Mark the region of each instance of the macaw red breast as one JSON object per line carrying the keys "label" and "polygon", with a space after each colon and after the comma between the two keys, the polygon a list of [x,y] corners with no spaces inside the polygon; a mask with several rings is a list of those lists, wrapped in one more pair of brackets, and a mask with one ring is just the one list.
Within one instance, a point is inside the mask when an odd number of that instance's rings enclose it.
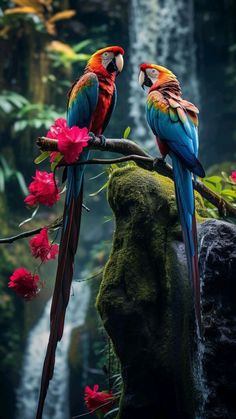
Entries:
{"label": "macaw red breast", "polygon": [[102,134],[104,129],[104,125],[112,103],[115,86],[113,80],[106,80],[106,82],[102,81],[99,80],[99,91],[98,102],[94,113],[92,117],[90,130],[96,135],[98,135]]}

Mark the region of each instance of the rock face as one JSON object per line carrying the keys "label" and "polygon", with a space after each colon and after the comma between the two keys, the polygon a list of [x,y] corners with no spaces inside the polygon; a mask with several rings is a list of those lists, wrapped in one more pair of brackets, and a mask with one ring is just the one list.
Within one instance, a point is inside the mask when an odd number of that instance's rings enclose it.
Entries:
{"label": "rock face", "polygon": [[236,226],[225,222],[214,220],[209,220],[199,226],[200,260],[200,268],[202,280],[202,301],[203,321],[205,329],[203,347],[203,367],[205,379],[205,388],[208,392],[208,396],[205,407],[205,413],[204,418],[215,419],[219,419],[223,418],[232,419],[236,418],[236,304]]}
{"label": "rock face", "polygon": [[123,390],[118,417],[120,419],[189,419],[195,417],[196,392],[194,387],[193,370],[193,330],[192,297],[187,277],[182,242],[178,241],[180,234],[173,185],[169,179],[136,167],[119,169],[114,172],[109,185],[108,196],[109,203],[115,215],[116,226],[111,254],[105,270],[97,301],[97,306],[107,331],[113,342],[115,351],[121,363],[123,383]]}

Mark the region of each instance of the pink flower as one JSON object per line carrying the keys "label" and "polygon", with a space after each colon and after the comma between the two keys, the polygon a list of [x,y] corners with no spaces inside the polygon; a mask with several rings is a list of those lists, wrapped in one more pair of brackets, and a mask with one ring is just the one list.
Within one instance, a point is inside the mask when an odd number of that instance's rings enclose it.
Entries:
{"label": "pink flower", "polygon": [[236,183],[236,171],[234,171],[232,172],[230,178],[231,176],[232,181]]}
{"label": "pink flower", "polygon": [[48,236],[48,230],[47,228],[43,228],[40,232],[40,233],[35,236],[29,241],[32,255],[36,258],[40,258],[42,262],[45,262],[52,259],[55,259],[56,255],[57,255],[59,250],[59,246],[56,244],[50,244]]}
{"label": "pink flower", "polygon": [[[57,137],[58,133],[63,132],[64,132],[64,130],[68,129],[66,119],[62,118],[58,118],[50,128],[46,135],[46,137],[54,139],[58,139]],[[52,163],[56,158],[59,154],[59,153],[55,151],[50,153],[50,162]]]}
{"label": "pink flower", "polygon": [[37,204],[41,204],[46,205],[52,207],[60,198],[59,189],[58,185],[55,185],[53,173],[49,173],[45,171],[36,170],[36,174],[33,178],[34,180],[30,183],[29,188],[30,194],[26,197],[24,201],[27,205],[32,206],[36,206]]}
{"label": "pink flower", "polygon": [[73,128],[68,128],[62,132],[58,132],[57,136],[58,142],[58,148],[61,153],[64,157],[65,161],[69,164],[73,162],[78,159],[84,147],[86,147],[89,139],[88,134],[88,128],[80,128],[76,126],[71,127]]}
{"label": "pink flower", "polygon": [[[65,160],[68,164],[72,163],[79,158],[83,148],[87,146],[89,138],[88,136],[88,132],[87,128],[80,128],[76,126],[69,128],[65,119],[59,117],[50,128],[46,136],[49,138],[58,139],[58,148],[62,155],[63,154]],[[50,155],[50,162],[54,161],[58,155],[58,152],[52,152]]]}
{"label": "pink flower", "polygon": [[13,273],[8,284],[8,287],[13,289],[16,293],[18,295],[29,301],[33,298],[38,294],[39,290],[38,286],[39,276],[37,275],[32,274],[31,272],[24,268],[17,268]]}
{"label": "pink flower", "polygon": [[[99,412],[106,413],[110,410],[112,405],[114,401],[114,397],[112,393],[113,392],[98,392],[99,386],[98,384],[95,384],[92,390],[89,386],[86,386],[85,390],[85,394],[84,398],[87,409],[91,412],[97,409],[99,409],[98,414]],[[100,409],[98,408],[103,405],[106,404],[105,406],[101,407],[101,409]]]}
{"label": "pink flower", "polygon": [[57,135],[59,132],[63,132],[64,130],[68,128],[67,125],[66,119],[62,118],[58,118],[50,128],[48,132],[47,133],[46,137],[54,139],[57,139]]}

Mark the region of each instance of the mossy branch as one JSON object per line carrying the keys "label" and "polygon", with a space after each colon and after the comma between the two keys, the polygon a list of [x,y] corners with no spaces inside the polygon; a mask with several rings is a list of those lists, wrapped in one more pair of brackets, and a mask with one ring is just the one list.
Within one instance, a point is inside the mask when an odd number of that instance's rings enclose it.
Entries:
{"label": "mossy branch", "polygon": [[[156,159],[147,153],[133,141],[126,139],[106,139],[105,145],[98,136],[89,143],[87,148],[102,151],[107,151],[115,153],[123,154],[125,157],[114,159],[92,159],[85,161],[80,161],[75,163],[76,165],[85,164],[106,164],[117,163],[127,161],[135,161],[139,166],[144,168],[147,170],[155,171],[162,175],[171,178],[173,181],[173,171],[171,166],[161,159]],[[193,182],[194,189],[199,192],[201,196],[207,200],[217,208],[221,216],[226,217],[231,217],[236,218],[236,208],[220,196],[214,192],[201,182],[198,180]],[[57,151],[57,140],[51,139],[44,137],[39,137],[37,141],[38,147],[43,151]]]}

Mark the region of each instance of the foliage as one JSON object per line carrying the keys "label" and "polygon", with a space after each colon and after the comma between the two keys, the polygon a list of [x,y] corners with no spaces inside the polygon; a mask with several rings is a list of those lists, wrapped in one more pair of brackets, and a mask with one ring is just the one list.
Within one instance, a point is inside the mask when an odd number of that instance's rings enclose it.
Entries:
{"label": "foliage", "polygon": [[[52,35],[56,35],[56,28],[55,24],[59,21],[72,18],[76,14],[76,10],[65,10],[54,13],[53,8],[53,0],[11,0],[19,7],[7,8],[4,13],[9,18],[16,15],[20,18],[31,17],[37,29],[41,29],[41,24],[48,34]],[[11,23],[11,19],[9,19],[9,23]]]}
{"label": "foliage", "polygon": [[12,91],[8,91],[4,90],[0,95],[0,117],[5,117],[16,114],[17,109],[18,111],[25,107],[25,106],[29,105],[29,101],[23,96],[16,92]]}
{"label": "foliage", "polygon": [[88,60],[91,55],[84,53],[80,52],[92,42],[88,39],[72,46],[71,46],[63,42],[58,41],[54,40],[48,44],[48,54],[53,63],[54,67],[64,66],[65,67],[70,67],[71,63],[78,62],[84,62]]}
{"label": "foliage", "polygon": [[[236,184],[226,172],[222,171],[221,175],[217,175],[208,177],[206,177],[202,180],[205,185],[214,192],[221,196],[227,201],[231,204],[236,207]],[[219,218],[219,214],[217,208],[214,207],[210,202],[205,199],[204,200],[204,204],[209,214],[209,217],[218,218]]]}
{"label": "foliage", "polygon": [[42,129],[40,128],[48,129],[54,120],[58,119],[63,113],[64,111],[58,112],[53,105],[33,104],[29,102],[23,106],[16,114],[16,121],[13,126],[14,131],[17,133],[24,130],[29,127],[36,129]]}
{"label": "foliage", "polygon": [[27,195],[28,191],[28,189],[23,175],[21,172],[11,168],[4,157],[0,155],[0,192],[4,193],[6,188],[6,184],[10,183],[11,182],[15,179],[17,182],[23,195]]}

